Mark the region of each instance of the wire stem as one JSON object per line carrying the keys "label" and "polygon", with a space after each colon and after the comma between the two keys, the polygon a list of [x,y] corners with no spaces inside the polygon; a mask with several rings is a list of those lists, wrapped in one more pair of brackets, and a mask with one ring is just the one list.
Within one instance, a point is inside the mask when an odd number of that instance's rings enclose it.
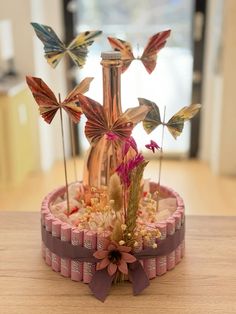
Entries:
{"label": "wire stem", "polygon": [[[63,122],[62,113],[62,109],[60,105],[60,113],[61,131],[62,139],[63,155],[64,167],[65,181],[66,189],[67,207],[67,215],[69,215],[69,199],[68,182],[67,169],[65,153],[65,146],[64,131]],[[61,98],[59,93],[59,104],[61,104]]]}
{"label": "wire stem", "polygon": [[69,119],[70,127],[70,137],[71,141],[72,155],[73,160],[74,176],[75,182],[79,181],[78,180],[77,169],[76,164],[76,160],[75,143],[75,139],[73,127],[73,123],[71,119]]}
{"label": "wire stem", "polygon": [[161,146],[160,150],[159,167],[158,184],[160,190],[161,173],[162,169],[163,153],[164,136],[165,124],[165,119],[166,109],[166,105],[164,108],[164,112],[162,125],[162,129]]}

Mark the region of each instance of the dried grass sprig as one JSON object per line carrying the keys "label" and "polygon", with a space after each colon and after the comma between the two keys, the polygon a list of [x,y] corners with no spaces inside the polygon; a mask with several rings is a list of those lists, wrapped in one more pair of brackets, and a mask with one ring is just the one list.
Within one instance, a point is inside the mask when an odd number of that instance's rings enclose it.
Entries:
{"label": "dried grass sprig", "polygon": [[139,206],[140,196],[141,182],[143,175],[144,169],[148,163],[149,162],[143,161],[132,171],[131,177],[131,181],[129,193],[129,198],[128,203],[127,214],[125,223],[127,227],[124,233],[124,238],[126,245],[131,246],[133,245],[135,241],[134,236],[134,232],[136,225],[137,213]]}
{"label": "dried grass sprig", "polygon": [[119,243],[119,241],[123,240],[123,231],[121,227],[122,222],[119,220],[118,219],[115,223],[111,236],[111,240],[116,241],[114,242]]}
{"label": "dried grass sprig", "polygon": [[120,180],[120,179],[117,173],[115,173],[110,177],[109,184],[109,199],[114,201],[113,208],[115,211],[119,211],[121,210],[123,205],[122,200],[122,186]]}

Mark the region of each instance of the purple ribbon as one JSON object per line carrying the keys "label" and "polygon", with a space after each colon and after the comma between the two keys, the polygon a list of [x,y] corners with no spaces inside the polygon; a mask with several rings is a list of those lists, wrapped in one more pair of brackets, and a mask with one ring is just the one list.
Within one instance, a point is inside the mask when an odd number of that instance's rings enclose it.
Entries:
{"label": "purple ribbon", "polygon": [[[89,284],[89,286],[96,298],[103,302],[104,302],[106,298],[109,293],[115,275],[111,276],[108,273],[107,269],[103,269],[101,270],[97,270],[93,276],[92,280]],[[129,279],[132,283],[133,289],[133,295],[136,295],[140,293],[150,284],[147,276],[142,266],[139,261],[135,261],[134,263],[128,264],[128,273]]]}
{"label": "purple ribbon", "polygon": [[[143,291],[149,284],[149,281],[145,272],[142,266],[138,260],[153,258],[160,256],[168,255],[177,248],[184,239],[185,231],[185,223],[183,223],[180,229],[176,230],[174,234],[168,235],[165,239],[157,241],[158,247],[154,249],[150,247],[133,254],[137,259],[137,261],[128,264],[128,275],[129,279],[132,283],[133,289],[133,294],[136,295]],[[63,241],[60,239],[52,236],[51,232],[47,231],[43,224],[41,227],[42,236],[42,240],[47,248],[52,252],[62,258],[76,259],[82,262],[86,262],[95,263],[99,261],[93,255],[95,250],[90,249]],[[108,273],[106,268],[95,272],[89,286],[94,295],[100,300],[104,302],[109,292],[115,275],[111,276]]]}

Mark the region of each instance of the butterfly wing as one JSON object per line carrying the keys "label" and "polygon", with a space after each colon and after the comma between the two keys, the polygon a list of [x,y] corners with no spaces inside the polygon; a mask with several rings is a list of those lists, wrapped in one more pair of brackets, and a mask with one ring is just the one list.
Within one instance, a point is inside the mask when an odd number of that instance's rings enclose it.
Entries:
{"label": "butterfly wing", "polygon": [[68,94],[68,95],[66,99],[65,99],[63,103],[74,102],[78,101],[79,94],[83,94],[87,92],[89,90],[90,84],[93,79],[92,77],[88,77],[84,79]]}
{"label": "butterfly wing", "polygon": [[80,33],[69,45],[67,49],[67,53],[69,54],[76,65],[80,68],[82,68],[85,63],[88,52],[88,46],[92,45],[94,41],[94,39],[102,33],[102,31],[85,31],[87,32]]}
{"label": "butterfly wing", "polygon": [[93,79],[92,77],[87,77],[78,84],[69,94],[62,104],[63,109],[67,112],[74,123],[78,123],[80,120],[81,115],[82,113],[82,109],[75,103],[79,101],[79,95],[82,94],[86,93],[89,89],[90,84]]}
{"label": "butterfly wing", "polygon": [[124,117],[120,116],[115,122],[112,127],[111,126],[110,132],[114,133],[118,138],[119,141],[123,141],[131,136],[132,128],[133,130],[133,123],[129,121]]}
{"label": "butterfly wing", "polygon": [[131,135],[132,130],[136,124],[137,124],[144,119],[147,113],[150,109],[149,107],[144,105],[145,106],[136,107],[127,109],[117,120],[113,125],[111,129],[111,132],[118,136],[119,140],[122,141],[130,137]]}
{"label": "butterfly wing", "polygon": [[51,90],[42,79],[36,77],[26,76],[26,80],[29,87],[39,107],[39,111],[41,115],[46,122],[50,124],[56,113],[59,108],[59,105],[56,98],[54,94]]}
{"label": "butterfly wing", "polygon": [[51,27],[46,25],[35,23],[31,23],[37,36],[42,42],[44,45],[45,58],[46,58],[48,63],[54,68],[55,68],[60,61],[64,55],[66,51],[66,47],[57,36],[56,34]]}
{"label": "butterfly wing", "polygon": [[122,115],[122,117],[126,119],[128,121],[132,122],[133,126],[136,126],[139,122],[143,121],[150,110],[151,109],[149,105],[143,104],[143,106],[140,106],[132,108],[127,109]]}
{"label": "butterfly wing", "polygon": [[109,131],[106,117],[104,111],[103,107],[100,104],[93,100],[81,94],[79,96],[79,103],[83,112],[87,118],[87,121],[85,127],[85,134],[90,143],[92,144],[96,143],[99,139]]}
{"label": "butterfly wing", "polygon": [[166,125],[171,134],[175,139],[182,133],[184,125],[184,122],[189,120],[195,116],[198,112],[201,107],[201,105],[199,104],[191,104],[193,105],[183,107],[180,111],[179,111],[168,121]]}
{"label": "butterfly wing", "polygon": [[165,46],[167,38],[169,37],[171,31],[167,29],[167,31],[160,32],[152,36],[149,40],[140,59],[145,67],[148,73],[151,74],[154,69],[155,69],[157,57],[158,52]]}
{"label": "butterfly wing", "polygon": [[64,104],[62,104],[63,109],[67,112],[69,116],[74,123],[78,123],[80,120],[82,113],[82,109],[74,103],[70,102],[72,103]]}
{"label": "butterfly wing", "polygon": [[149,111],[143,121],[143,127],[147,134],[149,134],[157,127],[162,123],[161,121],[159,108],[155,103],[144,98],[138,98],[139,103],[141,107],[146,106],[150,107],[149,108]]}
{"label": "butterfly wing", "polygon": [[111,46],[115,51],[119,51],[121,53],[121,57],[123,62],[122,71],[122,73],[125,72],[133,60],[135,59],[133,54],[131,44],[128,42],[117,38],[109,37],[108,36],[108,40]]}

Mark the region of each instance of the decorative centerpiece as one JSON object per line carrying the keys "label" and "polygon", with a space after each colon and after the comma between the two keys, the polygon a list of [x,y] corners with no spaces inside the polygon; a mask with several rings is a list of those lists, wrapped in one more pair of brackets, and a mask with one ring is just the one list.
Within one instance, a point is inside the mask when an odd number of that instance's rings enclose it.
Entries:
{"label": "decorative centerpiece", "polygon": [[[78,123],[82,114],[86,116],[85,134],[91,146],[87,154],[82,182],[68,183],[65,153],[64,154],[65,186],[58,188],[47,195],[42,202],[41,214],[42,254],[47,264],[55,271],[66,277],[89,284],[90,289],[97,298],[104,302],[112,284],[128,280],[132,283],[134,295],[138,294],[149,285],[149,280],[162,275],[176,266],[184,255],[184,202],[177,192],[160,184],[164,132],[165,126],[175,138],[181,134],[185,121],[191,119],[198,111],[201,105],[193,105],[182,108],[167,122],[161,118],[158,106],[153,102],[139,97],[139,105],[122,112],[120,97],[120,83],[121,73],[125,71],[134,59],[141,60],[149,74],[155,69],[158,51],[165,46],[166,40],[171,33],[168,29],[151,37],[141,57],[134,58],[130,44],[122,40],[109,37],[109,42],[116,51],[102,53],[103,89],[103,105],[84,95],[89,88],[92,78],[85,78],[62,102],[59,94],[58,99],[42,79],[28,76],[27,82],[39,107],[40,114],[47,123],[51,123],[58,109],[60,113],[63,150],[64,153],[64,135],[62,115],[62,108],[68,113],[71,123]],[[44,44],[45,56],[49,64],[54,68],[66,52],[80,68],[84,65],[87,54],[87,48],[101,32],[96,31],[80,33],[67,48],[49,26],[32,23],[36,34]],[[162,124],[162,137],[160,147],[153,139],[145,146],[154,153],[158,152],[160,162],[158,183],[143,179],[143,172],[148,162],[138,150],[137,145],[132,135],[132,130],[139,122],[143,122],[144,130],[149,133]]]}

